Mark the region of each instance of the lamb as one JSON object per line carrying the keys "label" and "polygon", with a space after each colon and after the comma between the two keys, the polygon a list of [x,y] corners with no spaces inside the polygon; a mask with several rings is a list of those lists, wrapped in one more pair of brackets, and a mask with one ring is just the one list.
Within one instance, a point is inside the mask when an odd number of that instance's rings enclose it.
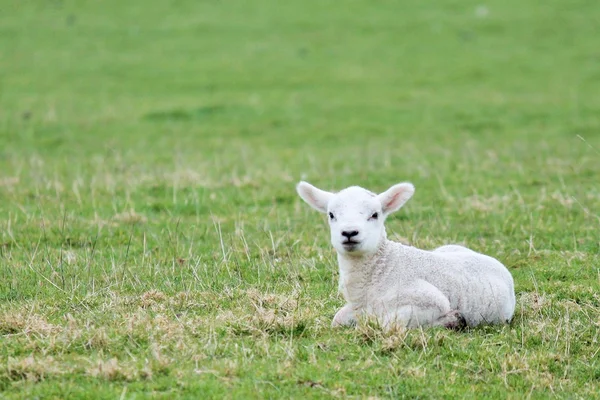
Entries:
{"label": "lamb", "polygon": [[349,187],[335,194],[317,188],[302,180],[297,186],[298,195],[313,208],[328,215],[332,244],[337,252],[339,268],[339,288],[348,303],[334,315],[332,326],[355,325],[362,317],[374,317],[384,329],[441,326],[451,329],[460,329],[485,323],[490,324],[509,323],[514,313],[516,303],[512,276],[505,266],[497,260],[459,245],[445,245],[430,252],[388,240],[384,224],[386,217],[401,208],[414,194],[414,186],[409,183],[398,183],[379,195],[357,186]]}

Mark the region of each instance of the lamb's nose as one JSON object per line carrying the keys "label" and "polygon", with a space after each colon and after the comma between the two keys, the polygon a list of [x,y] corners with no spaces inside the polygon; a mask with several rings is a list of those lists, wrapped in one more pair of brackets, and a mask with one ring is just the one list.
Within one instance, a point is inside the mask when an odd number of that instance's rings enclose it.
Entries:
{"label": "lamb's nose", "polygon": [[358,230],[353,230],[351,231],[343,231],[341,232],[342,236],[347,237],[345,238],[349,239],[353,237],[358,235],[359,234]]}

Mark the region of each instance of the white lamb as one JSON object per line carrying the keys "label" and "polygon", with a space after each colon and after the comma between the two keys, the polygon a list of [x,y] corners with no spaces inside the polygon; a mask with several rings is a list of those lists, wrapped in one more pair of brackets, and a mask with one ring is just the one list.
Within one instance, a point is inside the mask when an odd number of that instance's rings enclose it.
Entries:
{"label": "white lamb", "polygon": [[389,214],[398,210],[414,194],[414,186],[409,183],[400,183],[377,195],[358,186],[348,187],[336,194],[321,190],[305,182],[300,182],[296,187],[301,198],[318,211],[328,214],[333,247],[337,250],[340,276],[339,287],[347,303],[334,317],[332,326],[355,324],[360,316],[374,316],[385,330],[394,327],[443,326],[454,329],[486,323],[509,323],[515,308],[514,282],[510,273],[498,260],[458,245],[442,246],[430,252],[387,240],[384,222]]}

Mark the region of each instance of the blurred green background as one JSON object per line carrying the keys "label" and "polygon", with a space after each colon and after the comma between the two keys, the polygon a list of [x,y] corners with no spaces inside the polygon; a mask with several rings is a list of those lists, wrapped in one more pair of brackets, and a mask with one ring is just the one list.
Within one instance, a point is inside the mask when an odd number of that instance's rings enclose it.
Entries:
{"label": "blurred green background", "polygon": [[[10,396],[85,396],[90,393],[113,398],[132,384],[125,396],[220,396],[279,397],[339,395],[453,397],[483,392],[493,396],[551,393],[586,397],[598,393],[597,333],[598,299],[600,101],[600,2],[585,0],[561,1],[279,1],[0,1],[0,299],[3,366],[0,387]],[[519,300],[518,319],[511,327],[456,336],[438,332],[424,333],[426,345],[388,346],[389,337],[367,339],[353,331],[331,331],[327,324],[342,300],[336,296],[337,267],[323,220],[298,199],[293,185],[301,178],[331,191],[355,184],[380,192],[400,181],[413,181],[418,191],[407,207],[387,221],[390,236],[427,249],[454,241],[499,258],[514,273]],[[250,335],[238,322],[257,313],[250,290],[284,296],[295,293],[299,306],[291,311],[275,301],[275,310],[297,321],[275,329],[261,320]],[[135,341],[122,330],[133,312],[146,312],[149,297],[164,307],[144,315],[148,324]],[[187,328],[177,335],[155,336],[157,314]],[[67,325],[81,336],[67,332],[62,343],[57,334]],[[162,343],[168,362],[151,348]],[[281,340],[290,340],[290,351],[280,348]],[[185,306],[169,303],[185,295]],[[488,343],[506,343],[499,351]],[[316,362],[303,352],[312,348]],[[360,372],[369,363],[370,375]]]}

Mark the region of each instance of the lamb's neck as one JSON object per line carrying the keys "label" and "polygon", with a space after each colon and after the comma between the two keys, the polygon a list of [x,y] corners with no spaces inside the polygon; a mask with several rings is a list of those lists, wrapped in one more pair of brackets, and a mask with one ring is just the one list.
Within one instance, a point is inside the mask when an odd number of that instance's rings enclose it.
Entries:
{"label": "lamb's neck", "polygon": [[353,256],[338,253],[338,258],[340,277],[339,287],[346,301],[356,307],[360,307],[366,305],[368,292],[373,275],[382,265],[381,261],[385,256],[389,242],[385,237],[377,251],[369,255]]}

